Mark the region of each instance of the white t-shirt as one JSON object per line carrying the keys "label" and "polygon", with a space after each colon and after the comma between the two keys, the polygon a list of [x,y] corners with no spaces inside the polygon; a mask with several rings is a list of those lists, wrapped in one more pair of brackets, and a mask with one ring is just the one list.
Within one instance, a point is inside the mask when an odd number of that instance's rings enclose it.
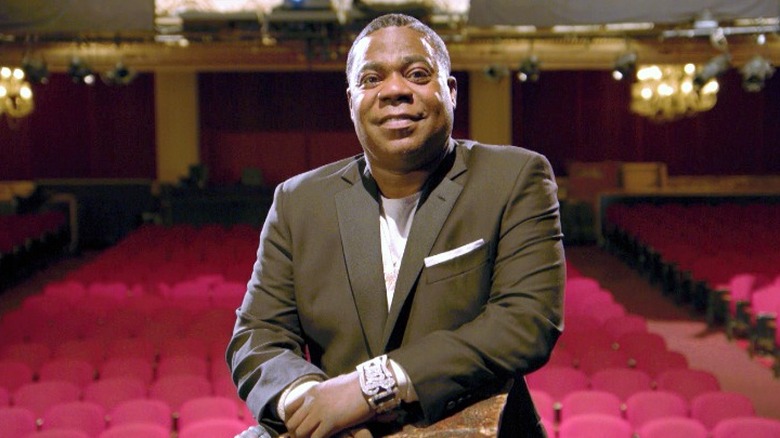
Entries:
{"label": "white t-shirt", "polygon": [[395,290],[398,273],[408,237],[421,193],[419,192],[407,197],[394,199],[381,197],[380,216],[380,230],[383,265],[386,288],[388,309],[390,308]]}

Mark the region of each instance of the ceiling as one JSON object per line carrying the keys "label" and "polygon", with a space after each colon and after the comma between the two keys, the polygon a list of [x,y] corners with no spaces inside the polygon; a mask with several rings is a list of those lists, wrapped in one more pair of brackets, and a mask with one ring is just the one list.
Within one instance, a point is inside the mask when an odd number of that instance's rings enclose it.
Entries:
{"label": "ceiling", "polygon": [[[516,68],[522,60],[532,54],[539,58],[543,69],[611,69],[617,56],[628,50],[636,52],[640,63],[664,63],[703,62],[723,51],[729,51],[735,66],[758,54],[780,65],[780,37],[778,33],[779,0],[521,0],[473,0],[467,17],[448,16],[433,0],[413,0],[390,6],[377,0],[355,0],[345,20],[340,21],[327,0],[288,0],[261,21],[255,12],[205,12],[196,8],[208,0],[181,0],[175,13],[156,13],[154,0],[3,0],[0,4],[0,65],[18,65],[25,56],[44,59],[52,71],[64,71],[75,54],[97,68],[108,68],[120,60],[140,71],[192,70],[203,71],[236,71],[341,70],[351,39],[368,20],[387,11],[405,11],[430,23],[448,41],[454,68],[461,70],[480,70],[493,65]],[[758,34],[766,36],[764,45],[756,44]]]}

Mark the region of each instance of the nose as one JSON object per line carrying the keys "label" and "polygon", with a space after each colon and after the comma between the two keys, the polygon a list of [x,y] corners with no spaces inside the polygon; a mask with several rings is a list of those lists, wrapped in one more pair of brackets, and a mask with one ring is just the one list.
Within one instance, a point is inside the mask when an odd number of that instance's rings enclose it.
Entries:
{"label": "nose", "polygon": [[394,72],[388,76],[382,85],[382,88],[379,93],[379,97],[381,101],[390,104],[407,103],[412,101],[412,91],[402,73]]}

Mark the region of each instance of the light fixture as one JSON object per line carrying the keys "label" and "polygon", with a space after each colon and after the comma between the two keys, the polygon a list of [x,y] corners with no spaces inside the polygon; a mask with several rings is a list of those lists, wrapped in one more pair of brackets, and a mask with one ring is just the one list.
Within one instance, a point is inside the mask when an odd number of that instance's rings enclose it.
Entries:
{"label": "light fixture", "polygon": [[637,81],[632,85],[631,96],[631,111],[654,121],[670,121],[692,116],[698,113],[709,110],[716,104],[719,85],[715,75],[700,86],[695,86],[695,77],[703,78],[701,72],[693,63],[684,65],[656,65],[642,66],[637,72],[636,77]]}
{"label": "light fixture", "polygon": [[16,118],[23,117],[31,113],[34,107],[32,89],[29,83],[25,79],[25,72],[20,68],[12,68],[4,66],[0,68],[0,115],[6,114],[10,117]]}
{"label": "light fixture", "polygon": [[28,81],[32,83],[40,84],[44,84],[48,83],[49,71],[46,61],[42,58],[36,58],[26,55],[22,62],[22,68]]}
{"label": "light fixture", "polygon": [[136,71],[127,67],[122,61],[118,61],[114,68],[104,73],[102,76],[103,81],[108,85],[128,85],[137,75]]}
{"label": "light fixture", "polygon": [[613,78],[619,81],[633,76],[636,68],[637,56],[636,52],[625,52],[617,57],[615,61],[612,73]]}
{"label": "light fixture", "polygon": [[519,70],[517,74],[517,78],[522,82],[534,82],[538,81],[541,71],[540,66],[540,62],[537,56],[531,55],[522,61],[520,65]]}
{"label": "light fixture", "polygon": [[74,83],[81,83],[91,85],[95,83],[95,75],[89,65],[79,58],[75,56],[71,60],[67,72]]}
{"label": "light fixture", "polygon": [[[471,0],[431,0],[435,12],[441,13],[443,19],[447,21],[450,26],[454,27],[466,21],[467,21]],[[435,16],[431,18],[435,20]]]}
{"label": "light fixture", "polygon": [[700,69],[697,70],[693,80],[693,83],[696,88],[700,88],[704,86],[712,80],[717,78],[727,71],[730,67],[731,57],[729,53],[723,53],[712,58]]}
{"label": "light fixture", "polygon": [[336,13],[339,23],[343,25],[347,23],[349,14],[352,8],[353,0],[330,0],[331,7]]}
{"label": "light fixture", "polygon": [[484,68],[483,72],[486,78],[492,81],[499,81],[510,74],[509,68],[505,66],[497,65],[490,65]]}
{"label": "light fixture", "polygon": [[765,81],[773,76],[775,69],[769,61],[759,55],[756,55],[747,62],[740,70],[742,77],[742,85],[743,89],[749,92],[757,92],[763,89],[765,84]]}

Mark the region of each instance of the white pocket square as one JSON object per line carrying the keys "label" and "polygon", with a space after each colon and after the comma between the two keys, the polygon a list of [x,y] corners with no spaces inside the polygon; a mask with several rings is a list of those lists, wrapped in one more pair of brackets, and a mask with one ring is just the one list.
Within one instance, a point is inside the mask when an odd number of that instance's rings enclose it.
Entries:
{"label": "white pocket square", "polygon": [[475,241],[451,250],[431,256],[425,258],[424,263],[427,268],[453,259],[480,248],[485,243],[483,239],[480,239]]}

